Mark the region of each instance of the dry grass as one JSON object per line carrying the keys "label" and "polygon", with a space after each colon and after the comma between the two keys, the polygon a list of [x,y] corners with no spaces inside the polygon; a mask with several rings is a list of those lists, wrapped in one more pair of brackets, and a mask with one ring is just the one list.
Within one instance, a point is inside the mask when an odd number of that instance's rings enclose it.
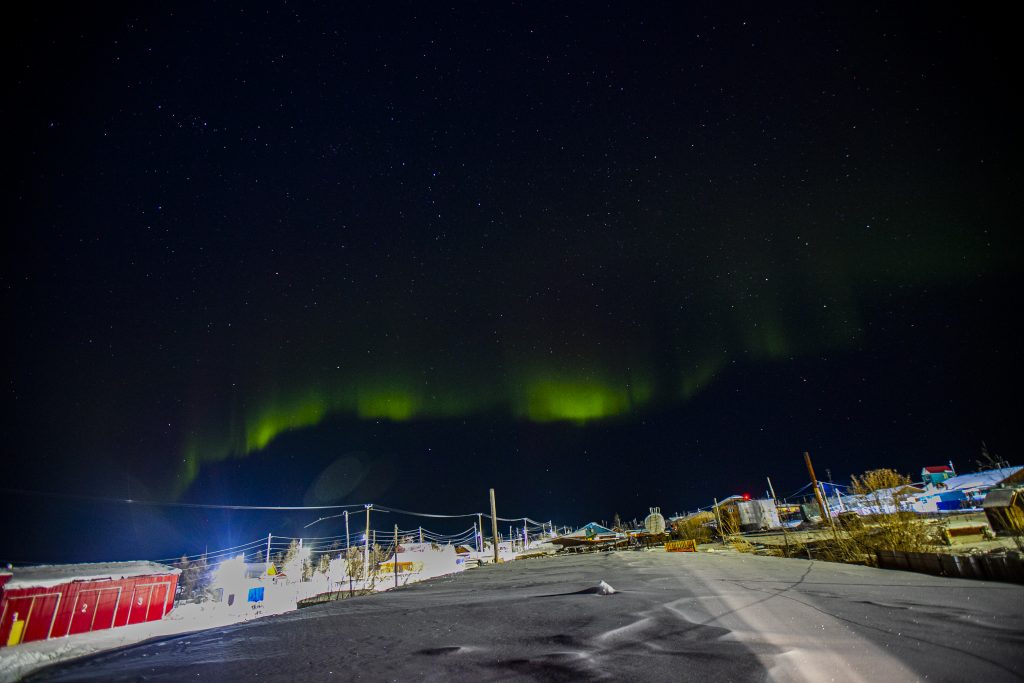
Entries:
{"label": "dry grass", "polygon": [[[831,561],[872,565],[877,563],[876,550],[892,550],[910,552],[923,552],[934,551],[941,543],[941,531],[936,525],[930,524],[914,512],[902,512],[879,514],[865,517],[844,519],[842,526],[838,525],[833,536],[816,542],[813,549],[814,556]],[[801,550],[796,548],[793,554],[799,556]]]}
{"label": "dry grass", "polygon": [[878,490],[902,487],[909,485],[911,481],[909,476],[900,474],[894,470],[885,468],[867,471],[859,477],[855,475],[851,476],[851,482],[854,493],[864,495]]}
{"label": "dry grass", "polygon": [[678,521],[673,524],[673,532],[676,537],[683,540],[694,540],[697,544],[708,543],[712,540],[712,529],[707,525],[715,519],[713,514],[709,512],[701,512]]}
{"label": "dry grass", "polygon": [[742,553],[754,553],[755,548],[752,544],[741,537],[731,539],[730,543],[735,550]]}

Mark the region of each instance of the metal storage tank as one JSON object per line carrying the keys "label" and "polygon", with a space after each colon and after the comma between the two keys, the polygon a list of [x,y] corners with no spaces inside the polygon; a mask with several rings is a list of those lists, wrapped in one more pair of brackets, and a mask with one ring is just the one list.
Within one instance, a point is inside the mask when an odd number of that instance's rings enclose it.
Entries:
{"label": "metal storage tank", "polygon": [[665,520],[658,507],[649,508],[650,514],[644,519],[644,527],[647,532],[653,534],[660,534],[665,532],[666,526]]}

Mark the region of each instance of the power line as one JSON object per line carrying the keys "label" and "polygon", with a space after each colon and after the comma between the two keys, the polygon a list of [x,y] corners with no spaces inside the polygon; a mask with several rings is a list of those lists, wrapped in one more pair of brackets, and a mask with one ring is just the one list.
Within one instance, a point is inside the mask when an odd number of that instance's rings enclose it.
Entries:
{"label": "power line", "polygon": [[218,504],[139,500],[135,499],[90,496],[52,492],[4,488],[0,489],[4,493],[27,496],[36,496],[108,503],[131,504],[144,506],[210,509],[270,511],[302,511],[329,510],[349,508],[362,508],[364,504],[309,506],[255,505]]}

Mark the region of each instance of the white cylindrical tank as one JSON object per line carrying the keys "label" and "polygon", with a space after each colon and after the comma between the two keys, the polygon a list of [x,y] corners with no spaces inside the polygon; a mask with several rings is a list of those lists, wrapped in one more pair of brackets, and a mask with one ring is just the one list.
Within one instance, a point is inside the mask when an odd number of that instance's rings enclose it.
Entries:
{"label": "white cylindrical tank", "polygon": [[658,507],[653,507],[649,509],[651,513],[645,518],[644,523],[645,530],[649,533],[656,534],[660,534],[665,532],[666,526],[665,520]]}

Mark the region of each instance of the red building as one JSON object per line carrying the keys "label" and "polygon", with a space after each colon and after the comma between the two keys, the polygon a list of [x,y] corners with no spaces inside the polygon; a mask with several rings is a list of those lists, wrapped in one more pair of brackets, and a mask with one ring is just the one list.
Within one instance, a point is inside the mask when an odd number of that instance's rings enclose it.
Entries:
{"label": "red building", "polygon": [[0,646],[88,632],[161,619],[172,607],[180,569],[148,561],[67,565],[52,565],[18,568],[0,573]]}

